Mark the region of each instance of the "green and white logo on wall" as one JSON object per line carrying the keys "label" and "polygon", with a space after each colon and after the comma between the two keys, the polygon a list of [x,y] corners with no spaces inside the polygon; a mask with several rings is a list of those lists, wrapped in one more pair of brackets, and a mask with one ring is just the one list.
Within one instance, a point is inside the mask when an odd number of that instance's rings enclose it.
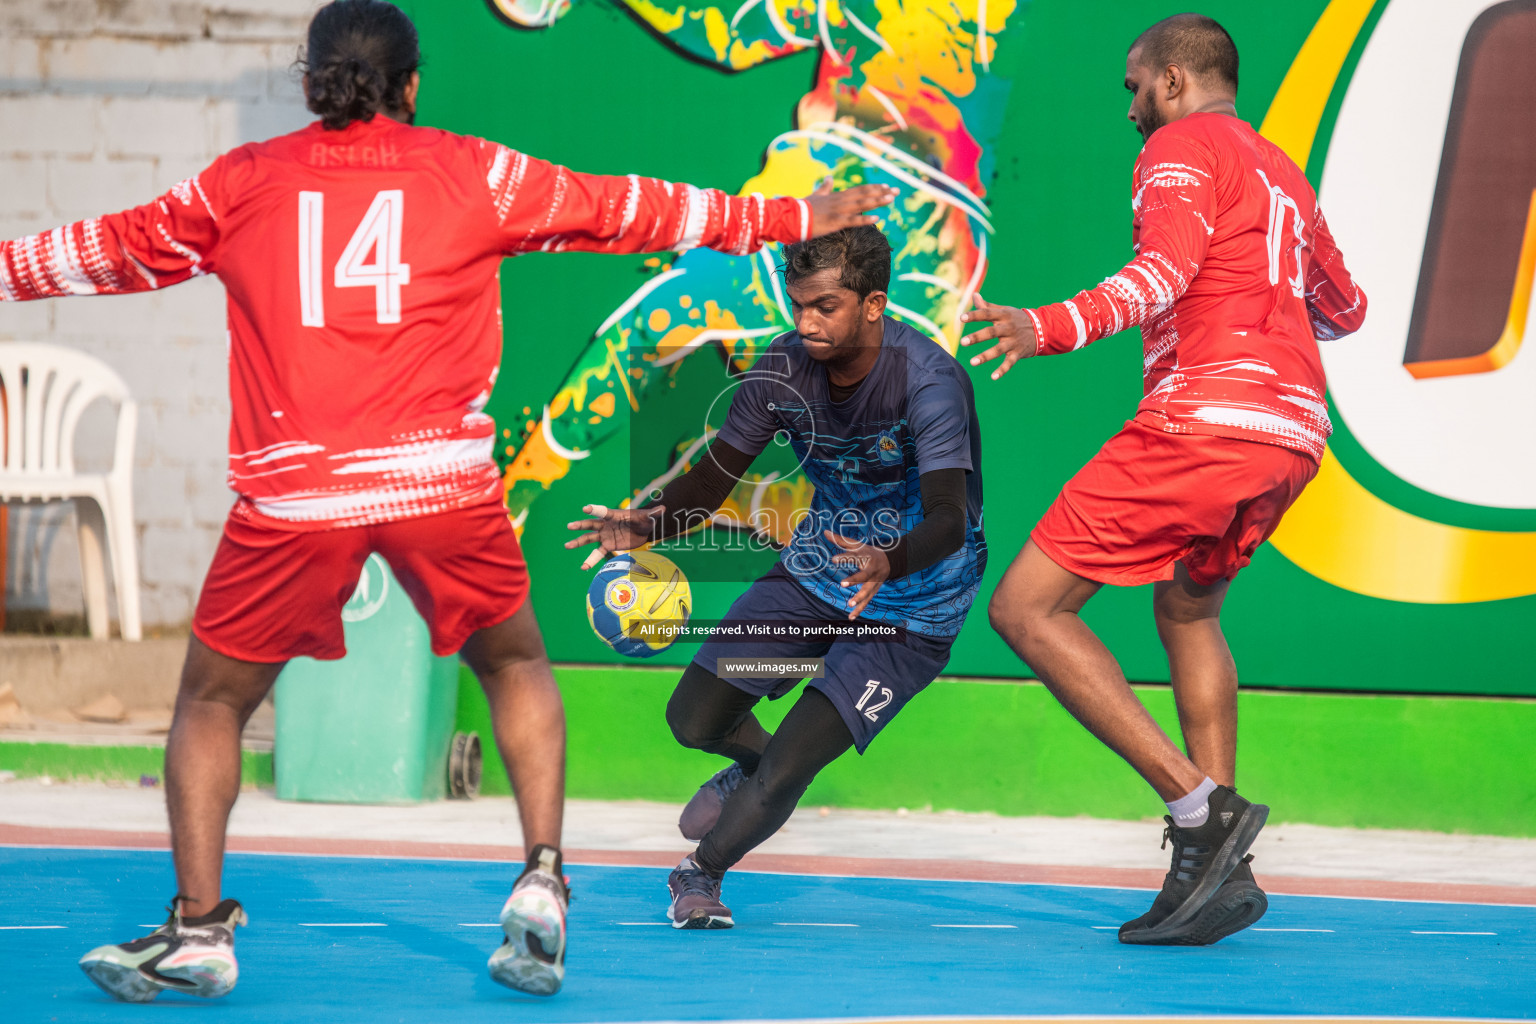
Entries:
{"label": "green and white logo on wall", "polygon": [[[1536,361],[1522,354],[1536,254],[1536,108],[1528,100],[1536,89],[1536,6],[1528,2],[1334,0],[1321,17],[1270,107],[1262,130],[1320,178],[1320,197],[1336,233],[1349,239],[1348,259],[1357,278],[1368,283],[1370,311],[1364,328],[1345,342],[1321,346],[1337,425],[1350,443],[1336,447],[1273,541],[1300,567],[1342,588],[1390,600],[1432,603],[1486,602],[1536,593]],[[1358,480],[1338,452],[1342,446],[1375,477],[1395,484],[1378,490]],[[1313,148],[1327,104],[1336,92],[1340,98],[1325,147]],[[1406,102],[1402,71],[1413,68],[1412,101]],[[1477,527],[1501,512],[1506,529]],[[1341,74],[1351,52],[1358,53],[1350,75]]]}

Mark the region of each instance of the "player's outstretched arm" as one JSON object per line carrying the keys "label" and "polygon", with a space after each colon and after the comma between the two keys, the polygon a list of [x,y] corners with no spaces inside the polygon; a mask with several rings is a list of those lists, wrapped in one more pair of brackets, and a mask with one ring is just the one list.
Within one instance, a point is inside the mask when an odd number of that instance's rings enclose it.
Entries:
{"label": "player's outstretched arm", "polygon": [[73,223],[39,234],[0,243],[0,301],[21,301],[53,297],[128,293],[165,287],[211,271],[210,258],[220,236],[216,220],[198,176],[183,181],[155,201],[129,210]]}
{"label": "player's outstretched arm", "polygon": [[1099,339],[1146,322],[1171,307],[1189,287],[1204,261],[1209,248],[1209,227],[1215,220],[1214,176],[1209,156],[1187,140],[1155,134],[1138,159],[1133,185],[1140,226],[1137,255],[1129,264],[1091,290],[1082,291],[1068,301],[1030,309],[991,306],[970,311],[961,316],[963,322],[989,321],[994,325],[962,339],[962,344],[972,345],[996,339],[999,343],[969,361],[973,367],[1000,357],[1005,360],[990,374],[998,380],[1021,358],[1073,351]]}
{"label": "player's outstretched arm", "polygon": [[836,192],[827,183],[807,198],[743,196],[653,178],[583,174],[487,142],[487,180],[506,254],[537,251],[578,251],[622,253],[681,251],[701,246],[740,255],[754,252],[770,241],[789,243],[850,227],[876,223],[868,212],[892,202],[898,192],[886,185],[864,185]]}
{"label": "player's outstretched arm", "polygon": [[583,531],[581,535],[565,543],[565,548],[571,550],[591,544],[598,545],[581,565],[584,570],[593,568],[610,554],[641,547],[651,542],[659,521],[666,511],[665,506],[658,505],[640,509],[610,508],[604,505],[588,504],[581,509],[591,518],[568,522],[568,529]]}
{"label": "player's outstretched arm", "polygon": [[1004,361],[991,371],[991,379],[998,380],[1010,370],[1017,361],[1037,355],[1039,349],[1036,319],[1029,310],[991,304],[978,292],[973,301],[973,309],[962,314],[960,318],[964,323],[985,322],[988,326],[961,339],[961,345],[970,346],[995,341],[988,349],[970,359],[970,365],[977,366],[1001,357]]}
{"label": "player's outstretched arm", "polygon": [[[868,213],[894,201],[900,193],[892,186],[875,184],[863,185],[837,191],[830,177],[824,179],[814,193],[803,201],[811,208],[811,220],[808,238],[832,233],[848,228],[864,226],[878,226],[878,218]],[[774,241],[786,241],[783,239],[770,239]]]}
{"label": "player's outstretched arm", "polygon": [[757,453],[743,451],[717,439],[708,451],[688,470],[667,483],[655,503],[638,509],[612,509],[599,505],[588,505],[582,509],[594,518],[569,522],[568,529],[584,531],[582,535],[564,544],[568,550],[595,543],[598,547],[583,564],[583,569],[590,569],[611,553],[634,548],[670,536],[681,535],[709,522],[749,467]]}

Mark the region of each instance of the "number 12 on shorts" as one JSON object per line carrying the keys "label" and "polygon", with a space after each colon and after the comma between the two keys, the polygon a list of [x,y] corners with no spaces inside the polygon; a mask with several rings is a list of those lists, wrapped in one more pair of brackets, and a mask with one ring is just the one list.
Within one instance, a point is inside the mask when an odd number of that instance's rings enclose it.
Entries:
{"label": "number 12 on shorts", "polygon": [[[891,689],[874,680],[869,680],[866,685],[866,690],[855,706],[871,722],[877,721],[877,713],[891,703],[894,695]],[[868,703],[875,697],[878,690],[881,698],[872,704]]]}
{"label": "number 12 on shorts", "polygon": [[[410,266],[401,261],[401,242],[404,208],[403,190],[379,190],[334,266],[333,281],[334,287],[375,287],[377,324],[395,324],[401,322],[401,287],[410,283]],[[322,249],[324,217],[324,192],[300,191],[298,212],[299,276],[302,326],[325,327],[323,288],[324,264]],[[368,253],[374,254],[371,262],[363,262]]]}

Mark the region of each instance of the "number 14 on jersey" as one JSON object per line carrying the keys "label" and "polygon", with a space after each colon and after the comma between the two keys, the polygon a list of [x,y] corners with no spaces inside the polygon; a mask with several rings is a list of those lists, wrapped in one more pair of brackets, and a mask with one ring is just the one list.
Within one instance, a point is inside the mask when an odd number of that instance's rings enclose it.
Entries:
{"label": "number 14 on jersey", "polygon": [[[337,288],[374,287],[376,292],[376,319],[378,324],[395,324],[401,321],[401,287],[410,283],[410,266],[400,260],[404,205],[403,190],[379,190],[334,266],[332,285]],[[325,265],[323,256],[324,192],[300,191],[298,212],[299,280],[302,325],[313,327],[325,327],[323,282]]]}

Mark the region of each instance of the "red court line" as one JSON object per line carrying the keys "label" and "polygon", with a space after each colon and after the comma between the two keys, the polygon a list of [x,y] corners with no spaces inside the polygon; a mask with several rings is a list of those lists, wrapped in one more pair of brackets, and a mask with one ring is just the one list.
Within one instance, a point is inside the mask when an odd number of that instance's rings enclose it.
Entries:
{"label": "red court line", "polygon": [[[751,854],[740,863],[738,870],[772,873],[1085,886],[1156,890],[1162,884],[1162,870],[1017,864],[973,861]],[[1264,874],[1259,881],[1270,894],[1382,899],[1387,900],[1536,906],[1536,887],[1275,876]],[[229,836],[226,848],[238,852],[521,862],[524,855],[519,846],[362,839]],[[0,845],[169,849],[167,833],[54,828],[0,824]],[[659,867],[673,867],[685,850],[682,841],[674,852],[566,849],[565,860],[572,864]]]}

